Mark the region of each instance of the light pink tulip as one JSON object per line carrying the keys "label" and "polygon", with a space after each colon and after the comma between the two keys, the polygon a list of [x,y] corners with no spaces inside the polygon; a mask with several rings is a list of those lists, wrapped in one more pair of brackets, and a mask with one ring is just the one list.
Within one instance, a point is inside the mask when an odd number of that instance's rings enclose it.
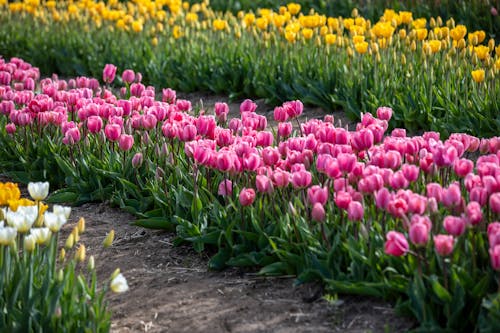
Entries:
{"label": "light pink tulip", "polygon": [[256,194],[254,189],[250,188],[243,188],[240,193],[239,196],[239,201],[242,206],[248,206],[252,205],[255,199]]}
{"label": "light pink tulip", "polygon": [[465,232],[466,226],[466,222],[465,218],[454,216],[449,215],[444,218],[444,220],[443,225],[446,231],[450,234],[457,237],[461,235]]}
{"label": "light pink tulip", "polygon": [[442,256],[447,256],[451,254],[452,253],[455,241],[453,236],[449,235],[439,234],[440,235],[435,235],[433,238],[435,249],[438,254]]}
{"label": "light pink tulip", "polygon": [[232,186],[232,181],[228,179],[226,179],[221,182],[218,187],[218,194],[222,196],[231,196],[232,194],[233,187]]}
{"label": "light pink tulip", "polygon": [[106,64],[103,70],[103,80],[104,82],[109,84],[113,82],[115,78],[117,67],[112,64]]}
{"label": "light pink tulip", "polygon": [[314,204],[311,212],[311,216],[312,220],[319,222],[323,222],[325,218],[326,213],[325,212],[324,206],[320,203],[318,202]]}
{"label": "light pink tulip", "polygon": [[389,255],[396,256],[401,256],[406,254],[409,250],[409,246],[407,241],[405,237],[402,233],[394,231],[389,231],[386,236],[386,240],[384,248],[385,253]]}
{"label": "light pink tulip", "polygon": [[362,204],[360,202],[356,201],[351,201],[348,206],[347,209],[348,216],[349,220],[354,221],[360,221],[363,219],[364,213],[364,208]]}

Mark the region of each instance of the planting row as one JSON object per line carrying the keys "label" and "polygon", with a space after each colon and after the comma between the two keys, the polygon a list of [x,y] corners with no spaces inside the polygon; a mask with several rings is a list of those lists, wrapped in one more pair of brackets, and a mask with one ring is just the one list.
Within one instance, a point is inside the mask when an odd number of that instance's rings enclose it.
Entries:
{"label": "planting row", "polygon": [[0,63],[0,72],[24,79],[0,86],[1,136],[0,166],[12,176],[24,181],[45,179],[63,188],[51,195],[50,201],[80,202],[100,200],[114,203],[138,216],[137,224],[147,227],[176,230],[176,243],[190,242],[198,252],[208,248],[216,253],[210,261],[210,268],[221,269],[229,265],[260,268],[262,274],[297,274],[299,281],[321,279],[331,292],[355,293],[397,300],[399,309],[416,317],[425,332],[433,329],[494,331],[498,326],[499,301],[497,273],[500,265],[500,137],[483,139],[456,132],[444,141],[437,132],[426,132],[419,136],[407,136],[405,129],[397,128],[388,133],[388,123],[393,115],[392,108],[381,107],[376,110],[377,118],[366,112],[355,130],[335,127],[332,115],[299,123],[298,118],[303,112],[303,104],[299,100],[286,102],[274,109],[277,128],[268,128],[266,118],[256,112],[257,105],[249,99],[240,104],[240,118],[228,119],[228,105],[218,102],[213,109],[193,109],[190,101],[177,99],[175,90],[164,88],[158,101],[154,87],[141,84],[141,76],[129,69],[119,71],[123,86],[117,96],[106,87],[117,80],[117,67],[107,63],[102,74],[103,86],[97,79],[84,77],[62,81],[56,77],[40,80],[39,70],[19,58]]}
{"label": "planting row", "polygon": [[[232,98],[262,97],[277,105],[291,99],[299,99],[306,103],[320,106],[326,110],[343,109],[352,119],[359,119],[360,112],[372,112],[380,105],[389,105],[394,111],[391,127],[404,127],[411,131],[424,130],[438,131],[446,136],[453,132],[463,132],[479,136],[496,135],[500,130],[498,72],[500,68],[500,49],[493,38],[483,30],[473,31],[451,18],[445,22],[439,17],[428,19],[416,17],[410,12],[387,9],[376,23],[361,16],[354,10],[351,17],[330,17],[316,13],[302,13],[300,4],[291,3],[276,10],[261,9],[257,12],[215,13],[206,2],[191,5],[177,1],[94,2],[90,1],[64,2],[49,1],[42,3],[26,1],[7,4],[0,7],[0,17],[5,24],[0,28],[0,47],[6,56],[20,56],[40,66],[45,73],[55,72],[69,77],[75,74],[98,76],[106,63],[113,63],[121,68],[133,68],[143,74],[148,83],[157,87],[168,86],[185,91],[205,90],[229,94]],[[3,84],[13,79],[3,77]]]}

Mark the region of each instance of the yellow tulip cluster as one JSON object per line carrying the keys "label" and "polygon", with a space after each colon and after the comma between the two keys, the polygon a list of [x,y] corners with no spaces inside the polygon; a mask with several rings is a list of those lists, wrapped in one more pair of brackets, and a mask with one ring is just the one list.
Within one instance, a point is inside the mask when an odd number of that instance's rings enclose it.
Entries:
{"label": "yellow tulip cluster", "polygon": [[[334,47],[337,52],[345,51],[349,57],[368,54],[380,62],[381,50],[392,48],[397,52],[404,51],[421,52],[425,57],[440,56],[453,59],[459,55],[463,59],[469,59],[478,70],[484,70],[489,78],[496,76],[500,69],[500,49],[492,38],[486,42],[486,33],[482,31],[468,32],[464,25],[456,25],[452,18],[444,23],[441,18],[414,18],[411,12],[387,9],[378,22],[374,23],[360,16],[354,9],[350,18],[328,17],[311,11],[306,15],[301,12],[301,5],[293,3],[280,7],[278,11],[267,9],[260,9],[256,12],[240,12],[235,16],[229,13],[222,14],[214,12],[209,6],[209,0],[191,5],[180,0],[134,0],[123,3],[116,0],[111,0],[107,2],[90,0],[66,1],[52,1],[28,0],[7,4],[4,0],[0,0],[0,5],[9,9],[11,13],[27,13],[46,21],[51,18],[55,21],[70,22],[77,20],[99,28],[105,24],[108,29],[140,33],[147,33],[154,47],[163,37],[188,38],[194,33],[199,34],[207,33],[230,34],[239,39],[245,34],[250,38],[262,41],[274,40],[292,44],[301,43],[314,45],[327,48],[328,52]],[[473,77],[476,82],[482,82],[481,77],[476,74]]]}

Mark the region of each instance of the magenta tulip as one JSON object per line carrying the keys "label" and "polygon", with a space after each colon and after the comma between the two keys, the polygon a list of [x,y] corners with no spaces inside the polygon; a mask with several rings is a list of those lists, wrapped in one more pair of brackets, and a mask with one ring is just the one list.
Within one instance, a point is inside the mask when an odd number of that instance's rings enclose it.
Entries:
{"label": "magenta tulip", "polygon": [[385,253],[389,255],[396,256],[401,256],[405,254],[409,251],[409,245],[405,237],[402,233],[394,231],[389,231],[386,236],[386,240],[384,248]]}
{"label": "magenta tulip", "polygon": [[311,216],[312,220],[319,222],[323,222],[325,218],[326,212],[325,214],[325,210],[322,204],[318,202],[314,204],[311,212]]}
{"label": "magenta tulip", "polygon": [[489,251],[491,263],[492,268],[497,271],[500,271],[500,245],[495,245],[494,247],[489,249]]}
{"label": "magenta tulip", "polygon": [[131,84],[135,79],[135,75],[134,71],[130,69],[125,69],[122,74],[122,78],[123,82],[128,83],[126,84]]}
{"label": "magenta tulip", "polygon": [[119,140],[119,148],[124,151],[128,151],[129,150],[133,147],[134,141],[134,137],[131,135],[125,134],[121,134]]}
{"label": "magenta tulip", "polygon": [[243,188],[240,193],[239,196],[239,200],[241,205],[244,206],[250,206],[254,202],[256,194],[254,189],[250,188]]}
{"label": "magenta tulip", "polygon": [[219,184],[218,189],[218,194],[222,196],[231,196],[233,188],[232,187],[232,181],[228,179],[226,179]]}
{"label": "magenta tulip", "polygon": [[454,216],[446,216],[444,219],[443,225],[446,231],[450,234],[457,237],[461,235],[465,232],[466,226],[466,222],[465,218]]}
{"label": "magenta tulip", "polygon": [[452,253],[455,241],[453,235],[448,235],[440,234],[433,237],[435,249],[438,254],[442,256],[447,256],[451,254]]}
{"label": "magenta tulip", "polygon": [[489,205],[492,212],[495,213],[500,214],[500,192],[499,192],[492,194],[489,199]]}
{"label": "magenta tulip", "polygon": [[110,141],[114,142],[118,140],[121,134],[122,129],[120,125],[116,124],[108,124],[105,126],[105,130],[104,130],[106,138]]}
{"label": "magenta tulip", "polygon": [[104,82],[109,84],[114,81],[116,73],[117,67],[112,64],[106,64],[103,70],[103,80]]}
{"label": "magenta tulip", "polygon": [[360,221],[363,219],[364,213],[364,208],[362,204],[360,202],[356,201],[351,201],[348,206],[347,209],[348,216],[349,220],[354,221]]}

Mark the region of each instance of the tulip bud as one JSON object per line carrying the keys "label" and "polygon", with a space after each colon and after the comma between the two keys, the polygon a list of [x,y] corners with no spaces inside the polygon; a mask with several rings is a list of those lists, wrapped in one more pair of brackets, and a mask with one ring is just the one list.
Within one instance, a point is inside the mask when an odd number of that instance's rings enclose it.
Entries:
{"label": "tulip bud", "polygon": [[61,248],[59,256],[59,261],[62,261],[60,262],[64,261],[64,260],[66,256],[66,252],[64,248]]}
{"label": "tulip bud", "polygon": [[82,217],[81,217],[78,222],[77,226],[78,230],[79,235],[80,234],[84,233],[85,229],[85,219]]}
{"label": "tulip bud", "polygon": [[88,269],[89,271],[93,271],[95,268],[95,260],[93,255],[91,255],[88,261]]}
{"label": "tulip bud", "polygon": [[78,228],[77,226],[72,230],[71,234],[73,235],[74,243],[77,243],[78,242],[80,238],[79,237]]}
{"label": "tulip bud", "polygon": [[65,248],[69,250],[70,249],[73,247],[75,242],[73,233],[71,233],[68,237],[65,243]]}
{"label": "tulip bud", "polygon": [[36,242],[34,236],[30,234],[24,237],[24,250],[29,252],[33,252],[34,251]]}
{"label": "tulip bud", "polygon": [[112,274],[110,278],[110,280],[112,280],[120,274],[120,269],[118,268],[116,268],[114,272]]}
{"label": "tulip bud", "polygon": [[62,282],[64,279],[64,273],[62,269],[59,269],[57,276],[57,280],[60,282]]}
{"label": "tulip bud", "polygon": [[84,262],[86,255],[86,248],[84,244],[80,244],[80,245],[78,249],[75,254],[75,260],[77,260],[79,262]]}
{"label": "tulip bud", "polygon": [[113,229],[107,234],[103,242],[103,247],[106,248],[112,245],[114,239],[115,233]]}

